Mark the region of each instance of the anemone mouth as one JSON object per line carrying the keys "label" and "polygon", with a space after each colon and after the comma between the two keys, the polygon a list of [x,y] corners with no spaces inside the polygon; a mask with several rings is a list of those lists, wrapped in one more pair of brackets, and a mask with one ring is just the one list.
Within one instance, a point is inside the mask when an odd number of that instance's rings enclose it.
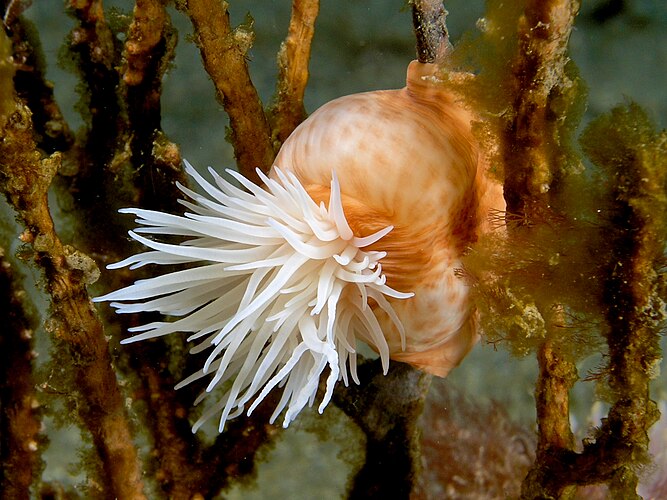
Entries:
{"label": "anemone mouth", "polygon": [[[177,186],[190,199],[180,201],[188,210],[181,216],[134,208],[120,210],[136,216],[139,227],[128,234],[150,249],[107,267],[113,269],[128,266],[132,269],[149,264],[165,265],[198,263],[198,266],[150,278],[94,299],[98,302],[109,300],[118,313],[155,312],[174,318],[170,321],[159,321],[131,328],[132,336],[121,343],[129,343],[180,332],[189,334],[188,341],[196,342],[191,353],[209,352],[203,367],[175,386],[179,388],[208,376],[209,384],[196,400],[214,399],[193,427],[193,432],[214,415],[220,414],[218,428],[221,433],[227,420],[240,415],[251,401],[248,414],[276,387],[283,387],[283,394],[272,416],[272,423],[286,407],[283,426],[287,426],[307,404],[313,405],[324,370],[329,368],[325,392],[318,409],[322,412],[330,400],[336,383],[342,379],[347,386],[350,378],[359,384],[356,369],[356,338],[364,338],[380,355],[385,373],[389,365],[389,347],[369,302],[383,310],[395,324],[405,348],[405,331],[390,301],[410,298],[413,294],[400,292],[388,286],[380,263],[387,253],[373,249],[393,227],[386,227],[368,236],[356,238],[345,216],[338,181],[333,172],[328,206],[314,202],[294,174],[274,168],[278,179],[271,179],[257,170],[266,187],[261,188],[234,171],[226,170],[245,190],[238,188],[209,168],[214,184],[207,181],[186,161],[186,171],[205,192],[203,196],[181,185]],[[163,236],[184,238],[179,244],[159,242]]]}

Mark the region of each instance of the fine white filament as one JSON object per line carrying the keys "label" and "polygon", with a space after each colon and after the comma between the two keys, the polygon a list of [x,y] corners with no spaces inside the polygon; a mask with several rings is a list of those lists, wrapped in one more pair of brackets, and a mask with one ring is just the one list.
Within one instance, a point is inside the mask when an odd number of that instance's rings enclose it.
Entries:
{"label": "fine white filament", "polygon": [[[239,189],[208,168],[215,184],[208,183],[186,160],[186,171],[207,194],[203,196],[179,184],[179,189],[193,201],[180,201],[189,210],[182,216],[131,207],[120,212],[134,214],[140,227],[128,234],[150,249],[107,267],[113,269],[129,266],[131,270],[146,265],[198,264],[198,266],[139,281],[130,286],[94,299],[111,303],[118,313],[157,312],[174,320],[153,322],[129,329],[134,335],[121,343],[129,343],[179,332],[189,333],[188,341],[196,341],[191,353],[209,352],[203,368],[176,385],[176,389],[204,377],[211,377],[207,387],[194,403],[199,403],[219,386],[225,393],[205,410],[193,427],[193,433],[209,418],[220,413],[218,432],[223,432],[226,421],[241,414],[249,403],[248,415],[276,386],[284,388],[271,422],[287,407],[283,424],[286,428],[306,404],[313,405],[324,369],[329,369],[324,396],[319,406],[320,414],[331,399],[336,381],[350,378],[359,384],[356,371],[356,338],[364,338],[379,354],[386,374],[390,353],[380,325],[367,301],[371,299],[392,319],[405,342],[402,326],[387,298],[404,299],[413,296],[387,287],[380,263],[385,252],[362,250],[391,231],[391,226],[362,239],[354,236],[343,211],[339,184],[334,172],[328,206],[315,204],[294,174],[274,168],[278,178],[274,180],[257,171],[266,188],[259,187],[235,171],[227,170],[246,190]],[[164,243],[143,235],[184,237],[180,244]]]}

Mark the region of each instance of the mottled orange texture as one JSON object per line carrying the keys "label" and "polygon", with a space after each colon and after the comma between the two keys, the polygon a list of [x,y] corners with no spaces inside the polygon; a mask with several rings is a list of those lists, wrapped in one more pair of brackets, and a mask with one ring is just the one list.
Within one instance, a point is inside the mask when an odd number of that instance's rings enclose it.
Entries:
{"label": "mottled orange texture", "polygon": [[388,252],[382,263],[388,285],[402,291],[416,293],[413,299],[391,301],[407,331],[407,342],[404,350],[394,324],[378,308],[376,312],[388,341],[392,358],[443,377],[460,362],[478,340],[475,315],[470,303],[468,285],[458,274],[461,255],[488,226],[488,211],[505,209],[501,186],[486,179],[487,168],[471,130],[472,114],[436,78],[438,67],[413,61],[408,68],[407,85],[404,89],[368,92],[339,98],[323,106],[297,128],[281,148],[274,165],[294,172],[314,200],[327,202],[332,171],[336,172],[340,182],[346,216],[356,236],[364,236],[392,224],[395,230],[374,245],[373,249]]}

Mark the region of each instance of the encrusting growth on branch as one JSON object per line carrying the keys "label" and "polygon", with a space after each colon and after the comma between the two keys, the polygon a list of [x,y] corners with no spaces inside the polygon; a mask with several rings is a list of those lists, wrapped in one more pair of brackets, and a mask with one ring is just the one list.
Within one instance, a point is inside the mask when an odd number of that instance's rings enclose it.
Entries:
{"label": "encrusting growth on branch", "polygon": [[403,363],[397,364],[384,376],[378,361],[363,363],[359,368],[359,376],[367,382],[362,386],[352,386],[339,389],[334,395],[334,402],[365,432],[367,440],[365,464],[355,477],[348,498],[352,499],[373,498],[407,498],[415,486],[420,454],[420,435],[417,421],[422,412],[432,377]]}
{"label": "encrusting growth on branch", "polygon": [[102,325],[86,291],[86,286],[96,280],[99,273],[95,264],[88,256],[62,243],[55,232],[48,206],[47,191],[60,163],[60,153],[42,159],[34,142],[30,110],[20,100],[14,100],[14,109],[0,117],[0,135],[4,138],[0,145],[0,174],[3,193],[17,211],[26,228],[23,239],[34,247],[36,261],[44,270],[47,290],[51,297],[51,335],[65,342],[72,356],[76,379],[81,395],[80,417],[86,423],[104,465],[105,479],[114,495],[123,498],[143,498],[143,488],[136,452],[132,440],[121,394],[118,387]]}
{"label": "encrusting growth on branch", "polygon": [[135,86],[143,82],[146,76],[146,70],[151,61],[154,49],[163,40],[163,33],[167,18],[164,3],[160,0],[137,0],[134,8],[133,17],[125,44],[125,57],[127,65],[123,74],[123,80],[126,85]]}
{"label": "encrusting growth on branch", "polygon": [[281,46],[278,56],[279,71],[276,101],[271,111],[273,135],[280,145],[305,118],[306,114],[303,102],[304,95],[309,76],[308,67],[311,49],[311,45],[315,30],[315,23],[319,10],[319,0],[293,0],[291,15],[287,37]]}
{"label": "encrusting growth on branch", "polygon": [[120,136],[118,116],[121,110],[117,96],[119,78],[116,68],[114,36],[105,19],[102,2],[98,0],[71,0],[68,5],[70,14],[78,21],[68,37],[68,49],[75,64],[75,70],[85,86],[85,91],[81,97],[84,108],[89,112],[82,114],[87,126],[82,144],[77,144],[77,164],[68,180],[71,185],[70,190],[76,192],[78,202],[88,209],[97,199],[98,194],[93,190],[85,188],[90,185],[103,186],[105,169],[113,165],[115,145]]}
{"label": "encrusting growth on branch", "polygon": [[258,94],[250,79],[246,58],[246,54],[253,42],[254,36],[250,28],[241,26],[233,30],[231,29],[227,2],[216,0],[185,0],[179,5],[189,16],[194,26],[196,41],[200,49],[204,66],[215,86],[218,98],[229,117],[232,143],[239,170],[245,177],[255,182],[259,182],[255,169],[259,167],[266,172],[270,166],[275,156],[271,140],[271,131]]}
{"label": "encrusting growth on branch", "polygon": [[4,252],[4,248],[0,247],[0,316],[4,321],[0,337],[0,500],[28,500],[30,488],[41,460],[40,453],[41,440],[40,435],[41,422],[38,415],[39,402],[35,394],[35,382],[32,372],[32,360],[35,356],[32,339],[34,324],[26,310],[25,292],[18,287],[18,278]]}
{"label": "encrusting growth on branch", "polygon": [[620,498],[632,498],[636,490],[639,468],[649,462],[647,431],[659,418],[659,411],[649,395],[649,382],[658,375],[661,358],[659,339],[665,324],[665,297],[664,250],[667,239],[667,132],[655,133],[653,124],[637,105],[631,104],[626,107],[619,107],[593,121],[581,137],[582,146],[593,162],[604,174],[609,185],[608,200],[612,226],[606,235],[612,244],[607,265],[603,293],[607,305],[606,316],[610,329],[606,337],[609,353],[609,381],[613,404],[606,419],[596,435],[596,442],[585,449],[584,456],[607,457],[607,467],[610,471],[610,492]]}
{"label": "encrusting growth on branch", "polygon": [[578,378],[575,365],[561,354],[551,340],[546,340],[540,347],[538,354],[538,360],[540,372],[536,388],[536,401],[543,403],[537,406],[538,436],[538,452],[546,453],[554,449],[570,449],[573,445],[573,437],[570,425],[569,391]]}
{"label": "encrusting growth on branch", "polygon": [[[535,390],[538,430],[538,445],[535,463],[523,483],[522,498],[557,498],[576,485],[608,483],[611,493],[624,498],[636,496],[637,469],[647,462],[647,432],[658,412],[648,397],[648,383],[659,357],[658,338],[659,322],[647,323],[646,312],[655,308],[656,269],[665,242],[664,219],[654,215],[664,213],[664,166],[658,167],[660,141],[637,110],[625,113],[614,111],[614,120],[600,118],[584,136],[584,147],[610,184],[600,202],[613,217],[598,222],[606,226],[604,236],[609,249],[596,256],[603,262],[592,265],[574,286],[585,286],[586,279],[602,284],[597,289],[588,286],[588,293],[570,289],[563,302],[546,300],[538,286],[525,297],[545,320],[544,338],[536,349],[540,371]],[[521,223],[507,225],[508,236],[524,243],[534,241],[536,250],[551,242],[551,225],[571,231],[584,231],[568,211],[568,177],[578,169],[568,164],[571,131],[554,114],[554,109],[573,111],[577,84],[569,78],[567,44],[580,3],[575,0],[529,1],[518,21],[518,50],[512,68],[512,109],[500,144],[503,152],[504,188],[509,213]],[[607,340],[609,384],[613,392],[611,411],[594,437],[587,440],[582,453],[576,453],[569,421],[569,392],[578,377],[573,358],[576,330],[583,325],[571,325],[573,332],[567,336],[558,331],[568,322],[557,319],[560,314],[570,314],[582,306],[575,301],[601,301],[609,310],[597,320],[608,324],[598,327]],[[551,258],[561,259],[588,249],[579,241],[580,248],[559,247]],[[587,227],[585,235],[593,241],[596,228]],[[613,145],[605,145],[606,136],[614,136]],[[537,332],[527,331],[529,337]]]}
{"label": "encrusting growth on branch", "polygon": [[[74,136],[64,119],[60,109],[55,99],[53,85],[45,79],[45,68],[40,52],[39,41],[34,39],[31,35],[31,27],[22,16],[18,16],[18,9],[14,8],[14,15],[7,15],[5,21],[13,45],[12,68],[15,72],[14,79],[14,87],[19,97],[24,100],[33,113],[32,120],[38,146],[48,153],[55,151],[68,151],[74,142]],[[13,91],[4,88],[0,90],[0,95],[11,96]],[[12,2],[20,7],[22,2]],[[12,83],[8,78],[7,82]]]}
{"label": "encrusting growth on branch", "polygon": [[[559,123],[549,121],[548,116],[552,98],[564,92],[564,87],[570,85],[565,69],[567,62],[567,43],[578,8],[578,1],[554,0],[543,2],[528,0],[524,13],[518,19],[518,51],[513,64],[511,91],[514,99],[511,116],[501,143],[503,153],[504,189],[508,212],[524,222],[518,225],[508,224],[507,231],[518,239],[530,237],[530,228],[536,217],[544,217],[549,211],[552,183],[560,174],[560,161]],[[546,335],[536,350],[540,369],[535,391],[538,429],[538,443],[536,460],[521,493],[526,498],[533,498],[534,491],[526,486],[555,452],[572,449],[573,441],[569,420],[569,391],[578,378],[575,365],[561,349],[558,338],[551,339],[552,325],[541,333]],[[541,302],[538,298],[529,297],[536,314],[550,323],[553,309],[559,310],[558,304]],[[528,336],[537,332],[527,331]]]}
{"label": "encrusting growth on branch", "polygon": [[124,47],[125,64],[122,70],[121,107],[127,109],[128,131],[124,132],[131,144],[131,164],[141,166],[135,184],[145,206],[160,207],[170,203],[174,204],[177,197],[175,182],[186,182],[181,165],[182,159],[178,147],[170,141],[161,130],[161,103],[162,81],[175,55],[177,32],[172,28],[163,0],[141,0],[136,2]]}
{"label": "encrusting growth on branch", "polygon": [[568,61],[567,46],[574,21],[579,9],[579,0],[528,0],[524,14],[519,18],[518,33],[518,54],[513,64],[515,102],[513,104],[513,119],[506,133],[505,144],[505,193],[509,213],[524,214],[530,218],[532,210],[537,210],[535,204],[545,206],[548,202],[548,194],[554,181],[560,177],[560,164],[559,121],[549,118],[550,110],[554,103],[572,84],[565,70]]}
{"label": "encrusting growth on branch", "polygon": [[442,0],[410,0],[412,11],[413,27],[416,40],[416,52],[418,61],[424,63],[435,63],[442,62],[450,46],[448,31],[446,25],[446,17],[448,13],[444,8]]}

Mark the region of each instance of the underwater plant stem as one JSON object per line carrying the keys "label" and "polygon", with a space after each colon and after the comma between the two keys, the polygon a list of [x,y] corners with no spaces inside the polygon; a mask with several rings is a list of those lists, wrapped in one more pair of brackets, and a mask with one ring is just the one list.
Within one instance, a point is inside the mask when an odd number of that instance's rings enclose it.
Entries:
{"label": "underwater plant stem", "polygon": [[565,67],[568,62],[567,47],[572,27],[580,6],[579,0],[528,0],[524,14],[519,18],[518,35],[519,51],[513,64],[514,92],[513,118],[507,129],[504,141],[505,171],[504,188],[508,212],[531,218],[533,210],[538,212],[548,204],[548,194],[558,176],[559,156],[562,152],[557,120],[550,118],[550,104],[570,82],[565,72]]}
{"label": "underwater plant stem", "polygon": [[120,130],[130,144],[131,164],[136,168],[135,183],[143,207],[163,209],[173,209],[181,193],[176,187],[176,182],[186,183],[179,147],[170,141],[161,130],[162,111],[161,107],[162,81],[175,55],[178,34],[172,26],[163,0],[137,0],[123,53],[127,61],[122,72],[121,106],[127,112],[127,128]]}
{"label": "underwater plant stem", "polygon": [[[74,136],[63,116],[54,96],[53,85],[46,80],[45,74],[46,70],[43,60],[40,42],[29,24],[22,16],[18,16],[17,11],[6,20],[6,27],[14,48],[10,65],[9,59],[3,57],[1,64],[10,66],[15,73],[13,81],[15,89],[20,98],[24,100],[33,113],[32,120],[37,137],[38,146],[48,153],[69,150],[74,143]],[[0,90],[0,95],[5,96],[11,101],[12,91],[4,88]],[[21,4],[22,8],[27,7],[24,2],[13,2],[17,5]],[[13,108],[13,103],[8,104]]]}
{"label": "underwater plant stem", "polygon": [[636,488],[638,468],[648,462],[648,430],[659,417],[657,406],[649,397],[649,381],[657,375],[662,354],[659,343],[660,333],[664,331],[664,289],[660,292],[664,277],[664,252],[667,236],[667,132],[655,133],[653,124],[638,106],[632,104],[624,108],[620,107],[594,121],[584,133],[581,142],[593,161],[604,170],[611,182],[611,189],[608,194],[611,223],[607,233],[613,245],[606,271],[607,275],[603,293],[608,308],[606,314],[610,328],[607,338],[609,353],[609,384],[615,400],[598,438],[601,446],[615,449],[618,457],[610,486],[617,497],[631,498]]}
{"label": "underwater plant stem", "polygon": [[[557,498],[568,486],[607,483],[612,498],[636,498],[641,469],[650,463],[648,429],[658,420],[659,412],[649,393],[651,379],[657,376],[661,355],[659,340],[665,322],[664,251],[667,235],[667,132],[657,133],[644,112],[632,105],[617,108],[593,121],[581,137],[581,145],[596,166],[604,196],[600,202],[605,216],[601,218],[607,249],[599,255],[599,270],[596,277],[601,282],[600,301],[604,317],[608,364],[606,369],[610,410],[600,427],[585,442],[581,454],[568,449],[569,432],[564,424],[560,430],[543,424],[542,420],[550,415],[552,408],[540,409],[545,405],[560,406],[557,395],[542,401],[538,390],[539,445],[537,460],[522,486],[522,498]],[[542,453],[552,434],[565,440]],[[540,354],[541,379],[549,365],[549,359]],[[558,372],[548,377],[558,382]],[[564,389],[561,398],[567,397]]]}
{"label": "underwater plant stem", "polygon": [[546,494],[558,499],[565,489],[572,484],[553,471],[560,467],[564,457],[574,455],[573,449],[574,441],[569,419],[569,392],[578,378],[575,364],[560,354],[557,346],[549,338],[541,344],[538,353],[539,375],[536,385],[535,394],[538,431],[538,439],[535,462],[522,485],[521,499],[541,498]]}
{"label": "underwater plant stem", "polygon": [[155,441],[154,450],[158,467],[155,476],[163,490],[169,498],[180,499],[194,498],[197,493],[205,495],[201,490],[208,481],[205,468],[192,465],[201,463],[201,453],[196,440],[192,434],[187,417],[187,411],[178,403],[173,387],[175,383],[170,374],[160,366],[161,361],[153,359],[149,363],[146,359],[139,370],[139,374],[146,390],[149,392],[147,400],[153,426],[151,432]]}
{"label": "underwater plant stem", "polygon": [[80,206],[89,209],[98,201],[100,187],[105,185],[105,171],[112,165],[115,151],[121,136],[120,129],[124,124],[118,94],[120,79],[117,69],[120,65],[115,43],[115,37],[105,17],[101,0],[68,0],[69,13],[77,20],[77,24],[71,31],[67,39],[68,49],[83,87],[81,107],[79,108],[86,123],[86,133],[82,140],[83,145],[77,153],[76,167],[68,180]]}
{"label": "underwater plant stem", "polygon": [[35,383],[32,372],[32,360],[35,354],[32,349],[32,338],[33,326],[24,304],[24,291],[19,288],[16,277],[9,262],[4,256],[4,249],[0,247],[0,317],[5,321],[0,337],[0,500],[27,500],[34,475],[40,462],[39,447],[41,422],[38,416],[38,402],[35,396]]}
{"label": "underwater plant stem", "polygon": [[102,0],[69,0],[69,5],[75,18],[79,21],[79,25],[72,31],[70,40],[71,48],[81,56],[82,60],[81,67],[91,94],[90,107],[94,127],[96,118],[100,115],[108,114],[114,110],[107,107],[115,101],[115,90],[118,79],[115,67],[116,59],[116,53],[114,45],[114,36],[105,19]]}
{"label": "underwater plant stem", "polygon": [[559,353],[557,348],[552,341],[546,340],[542,345],[538,353],[538,360],[540,371],[535,393],[538,425],[538,444],[537,453],[548,453],[553,449],[571,449],[573,445],[573,435],[571,431],[569,419],[569,391],[578,378],[575,365]]}
{"label": "underwater plant stem", "polygon": [[[514,63],[514,115],[506,130],[503,143],[505,172],[504,189],[508,212],[516,214],[529,223],[538,216],[550,211],[548,198],[554,179],[558,177],[559,163],[556,159],[563,154],[558,126],[548,119],[550,101],[569,81],[565,73],[565,66],[568,61],[567,44],[579,6],[579,0],[529,0],[518,22],[518,51]],[[554,343],[547,338],[539,348],[538,357],[540,372],[535,394],[538,423],[538,442],[537,459],[534,470],[539,469],[541,457],[547,459],[554,449],[570,450],[573,444],[569,420],[569,390],[578,378],[573,363],[562,356]],[[521,228],[507,227],[511,231]],[[528,475],[528,482],[534,476]]]}
{"label": "underwater plant stem", "polygon": [[250,78],[246,58],[247,52],[252,45],[254,35],[249,26],[240,26],[233,30],[231,29],[227,2],[216,0],[185,0],[180,4],[190,18],[195,29],[195,38],[200,50],[205,69],[212,79],[216,89],[218,99],[229,116],[231,139],[240,173],[254,182],[261,183],[255,171],[258,167],[265,171],[270,167],[275,156],[271,140],[271,131],[258,94]]}
{"label": "underwater plant stem", "polygon": [[[548,118],[551,99],[560,94],[569,81],[565,72],[565,66],[569,60],[567,56],[567,45],[574,21],[579,9],[579,0],[528,0],[518,23],[518,51],[513,64],[513,115],[506,129],[502,144],[505,170],[504,190],[508,212],[516,215],[530,223],[550,212],[549,198],[554,180],[558,178],[562,148],[558,123]],[[538,428],[538,446],[535,463],[522,485],[522,498],[556,497],[570,484],[553,472],[553,467],[559,467],[562,456],[570,453],[573,439],[569,421],[569,390],[578,378],[573,363],[560,354],[558,348],[547,338],[539,348],[538,359],[540,372],[535,391]],[[520,230],[509,226],[508,230]]]}
{"label": "underwater plant stem", "polygon": [[416,39],[416,50],[418,62],[429,63],[439,62],[445,55],[450,45],[448,31],[446,25],[446,17],[448,13],[443,4],[442,0],[411,0],[413,27]]}
{"label": "underwater plant stem", "polygon": [[129,86],[137,86],[147,78],[146,70],[151,64],[154,49],[163,39],[164,30],[167,22],[167,16],[163,0],[136,0],[133,12],[133,19],[131,23],[125,44],[125,53],[126,65],[122,77],[125,84]]}
{"label": "underwater plant stem", "polygon": [[432,376],[403,363],[396,363],[385,376],[382,371],[380,360],[363,362],[359,367],[358,372],[363,385],[337,388],[332,399],[366,434],[366,460],[354,479],[348,498],[355,499],[408,498],[416,483],[416,477],[420,461],[420,437],[417,423],[424,407],[424,401],[429,388]]}
{"label": "underwater plant stem", "polygon": [[122,398],[112,366],[104,331],[86,290],[86,285],[94,281],[97,269],[92,259],[62,243],[56,234],[48,206],[47,191],[60,163],[60,153],[43,159],[34,144],[30,110],[17,98],[13,114],[0,120],[0,135],[4,138],[0,145],[0,177],[3,181],[0,185],[7,199],[17,212],[26,229],[22,240],[32,243],[35,254],[35,261],[44,272],[47,291],[51,299],[51,317],[48,323],[48,329],[55,339],[62,341],[69,351],[80,397],[79,414],[86,427],[92,433],[94,443],[104,467],[104,479],[109,495],[121,498],[144,498],[140,470]]}
{"label": "underwater plant stem", "polygon": [[283,43],[278,54],[279,72],[277,86],[277,96],[275,104],[271,110],[273,136],[282,144],[295,128],[305,119],[306,115],[303,100],[309,76],[308,66],[310,58],[312,41],[315,30],[315,23],[319,10],[319,0],[293,0],[290,20],[287,37]]}
{"label": "underwater plant stem", "polygon": [[614,287],[614,296],[620,291],[628,300],[610,309],[609,321],[612,328],[608,338],[610,385],[616,395],[616,399],[602,428],[598,439],[604,447],[615,449],[616,466],[610,485],[611,491],[619,497],[628,498],[636,491],[638,467],[648,462],[648,428],[660,418],[656,403],[649,397],[649,384],[653,370],[659,360],[658,330],[645,322],[644,312],[650,308],[650,285],[652,268],[646,267],[645,247],[653,245],[642,238],[641,228],[634,245],[636,251],[620,262],[628,267],[611,278],[608,287]]}

